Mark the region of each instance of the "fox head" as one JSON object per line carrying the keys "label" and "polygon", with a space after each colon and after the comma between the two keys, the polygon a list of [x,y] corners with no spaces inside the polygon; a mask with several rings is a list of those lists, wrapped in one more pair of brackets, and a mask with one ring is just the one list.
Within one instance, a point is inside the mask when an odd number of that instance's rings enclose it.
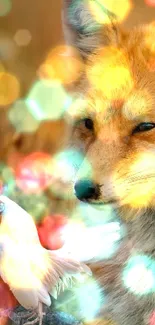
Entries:
{"label": "fox head", "polygon": [[[83,61],[83,70],[79,79],[74,86],[74,93],[76,98],[68,113],[73,122],[73,129],[72,140],[75,146],[83,150],[85,158],[78,172],[74,186],[76,195],[81,200],[96,203],[114,203],[122,207],[127,206],[138,208],[152,207],[155,203],[155,37],[155,23],[134,28],[130,33],[122,31],[114,14],[110,12],[102,5],[100,0],[95,3],[99,6],[104,18],[102,22],[97,21],[93,8],[95,1],[68,0],[64,2],[63,19],[66,41],[78,51]],[[84,167],[87,160],[91,166],[91,172]]]}

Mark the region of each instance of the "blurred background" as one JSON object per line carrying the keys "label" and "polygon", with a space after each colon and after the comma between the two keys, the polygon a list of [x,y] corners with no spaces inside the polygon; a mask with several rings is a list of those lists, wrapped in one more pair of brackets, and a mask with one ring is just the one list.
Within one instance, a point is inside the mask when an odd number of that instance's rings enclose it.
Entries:
{"label": "blurred background", "polygon": [[[75,161],[82,159],[74,152],[60,153],[65,144],[67,131],[62,112],[62,102],[64,112],[72,100],[62,85],[76,80],[75,65],[80,71],[81,65],[80,59],[76,61],[67,59],[62,54],[65,47],[61,19],[61,0],[0,0],[0,182],[1,192],[10,197],[18,203],[32,215],[36,223],[41,242],[47,249],[57,249],[63,246],[63,240],[60,235],[63,227],[67,224],[68,217],[77,220],[81,212],[75,211],[75,197],[69,199],[65,185],[65,176],[68,168],[74,168]],[[116,10],[116,14],[120,15],[120,23],[124,28],[129,29],[136,25],[153,21],[155,17],[155,0],[115,0],[108,2],[113,4]],[[3,282],[1,280],[0,293],[7,292],[2,302],[0,297],[0,308],[11,306],[17,303],[7,291]],[[57,178],[61,168],[63,184],[57,183]],[[89,213],[93,220],[94,212],[90,210],[84,213]],[[64,65],[68,70],[64,71]],[[55,167],[58,162],[59,168]],[[63,80],[62,84],[59,79]]]}
{"label": "blurred background", "polygon": [[[63,43],[63,34],[61,22],[61,0],[46,0],[46,2],[39,0],[33,0],[33,5],[30,0],[25,0],[21,1],[17,0],[0,0],[0,6],[2,7],[0,19],[0,33],[1,37],[0,56],[4,57],[7,50],[7,46],[10,46],[8,55],[9,57],[6,63],[8,68],[17,75],[20,80],[21,90],[23,95],[28,90],[33,81],[36,77],[36,72],[51,49]],[[155,17],[155,9],[152,5],[154,1],[152,0],[133,0],[128,1],[129,7],[125,13],[122,25],[128,28],[130,28],[141,23],[146,23],[152,21]],[[117,5],[119,10],[123,9],[124,3],[127,1],[118,0]],[[26,30],[27,34],[19,36],[19,32],[22,30]],[[9,41],[14,43],[9,45]],[[21,41],[16,39],[18,36]],[[23,37],[25,40],[25,44],[21,44],[24,43]],[[8,8],[6,8],[8,2]],[[11,49],[13,53],[11,54]]]}

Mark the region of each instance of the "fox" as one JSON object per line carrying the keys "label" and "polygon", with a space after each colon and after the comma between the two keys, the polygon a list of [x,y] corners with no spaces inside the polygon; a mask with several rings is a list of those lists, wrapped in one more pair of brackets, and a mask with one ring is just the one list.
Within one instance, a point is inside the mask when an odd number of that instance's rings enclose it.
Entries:
{"label": "fox", "polygon": [[[128,31],[123,30],[116,16],[104,6],[104,1],[83,0],[63,0],[62,7],[62,20],[66,44],[76,49],[83,63],[83,68],[78,78],[68,87],[68,91],[73,95],[75,100],[66,114],[71,123],[71,143],[83,153],[84,159],[78,171],[74,185],[74,191],[78,200],[95,205],[111,205],[122,221],[126,225],[127,233],[119,253],[113,259],[106,262],[93,263],[89,265],[95,277],[100,283],[106,294],[107,299],[97,318],[84,324],[91,325],[151,325],[155,324],[154,312],[155,308],[155,295],[154,290],[144,295],[137,295],[123,285],[122,276],[122,270],[127,260],[136,254],[142,256],[148,256],[155,260],[155,127],[155,21],[148,24],[134,27]],[[92,8],[95,3],[100,6],[103,16],[102,22],[98,20]],[[87,161],[91,164],[91,171],[84,168]]]}

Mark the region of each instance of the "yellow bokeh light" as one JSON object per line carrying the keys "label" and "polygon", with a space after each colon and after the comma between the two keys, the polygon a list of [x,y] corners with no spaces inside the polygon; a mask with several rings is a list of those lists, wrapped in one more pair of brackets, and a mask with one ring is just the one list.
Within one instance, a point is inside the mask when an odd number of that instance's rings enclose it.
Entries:
{"label": "yellow bokeh light", "polygon": [[55,80],[64,84],[69,84],[77,80],[79,77],[83,69],[83,63],[79,54],[74,48],[67,46],[63,45],[65,46],[59,46],[54,49],[50,52],[45,60],[42,65],[41,65],[38,73],[40,78]]}
{"label": "yellow bokeh light", "polygon": [[0,104],[1,106],[5,106],[10,104],[14,102],[19,96],[20,90],[20,85],[18,79],[13,75],[9,73],[5,72],[0,72]]}
{"label": "yellow bokeh light", "polygon": [[129,67],[127,58],[125,54],[121,51],[115,48],[108,47],[98,51],[96,60],[95,64],[88,66],[87,71],[87,75],[92,87],[99,91],[101,91],[104,97],[109,100],[113,99],[115,95],[115,99],[120,98],[126,98],[131,91],[134,85],[132,76]]}
{"label": "yellow bokeh light", "polygon": [[[126,165],[126,171],[122,162],[117,166],[117,170],[121,170],[120,174],[115,173],[113,180],[113,182],[115,189],[115,194],[120,201],[124,205],[130,205],[131,208],[144,208],[151,204],[152,204],[155,193],[154,174],[155,176],[155,161],[154,154],[148,151],[137,154],[131,158],[128,165]],[[132,216],[129,215],[130,219]],[[133,218],[135,216],[133,213]]]}
{"label": "yellow bokeh light", "polygon": [[148,150],[147,150],[143,152],[142,152],[137,155],[136,155],[134,163],[130,167],[130,171],[132,174],[141,173],[141,176],[146,177],[146,171],[148,175],[149,174],[152,172],[154,175],[155,171],[155,159],[154,152],[152,152]]}
{"label": "yellow bokeh light", "polygon": [[133,178],[134,179],[134,177],[138,176],[138,182],[136,182],[136,178],[133,181],[133,187],[129,194],[127,199],[132,207],[138,208],[139,207],[144,207],[148,205],[151,202],[155,192],[154,177],[155,173],[155,169],[154,165],[155,161],[154,156],[155,155],[150,152],[145,152],[140,154],[136,157],[135,161],[131,166],[129,172]]}
{"label": "yellow bokeh light", "polygon": [[139,184],[134,185],[132,190],[123,201],[124,205],[127,204],[131,206],[133,208],[144,208],[148,206],[152,200],[153,196],[152,190],[153,184],[145,182],[144,182],[143,186],[141,183]]}
{"label": "yellow bokeh light", "polygon": [[108,9],[111,13],[115,14],[118,21],[119,22],[121,22],[125,20],[129,14],[132,9],[133,6],[130,0],[123,0],[119,1],[113,0],[89,0],[89,5],[91,12],[95,18],[96,21],[101,24],[106,24],[111,23],[111,22],[108,15],[107,14],[105,9]]}

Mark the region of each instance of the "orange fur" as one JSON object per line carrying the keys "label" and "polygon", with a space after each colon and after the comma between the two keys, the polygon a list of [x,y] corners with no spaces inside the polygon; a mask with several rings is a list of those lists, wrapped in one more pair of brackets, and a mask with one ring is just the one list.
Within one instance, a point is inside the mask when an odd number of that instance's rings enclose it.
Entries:
{"label": "orange fur", "polygon": [[[155,74],[154,70],[155,58],[155,45],[153,36],[155,32],[155,24],[153,23],[148,26],[136,28],[125,36],[120,34],[118,47],[112,41],[109,46],[105,46],[95,50],[88,58],[85,68],[85,77],[88,87],[87,93],[85,96],[85,104],[81,110],[80,101],[78,109],[78,103],[71,108],[70,113],[76,121],[75,138],[82,139],[82,144],[89,139],[91,145],[87,147],[86,159],[90,162],[93,168],[93,175],[83,175],[86,178],[92,177],[93,181],[101,186],[101,193],[99,201],[106,202],[114,201],[121,206],[126,205],[135,208],[142,208],[154,205],[155,199],[155,155],[154,153],[155,133],[154,129],[144,132],[132,134],[132,132],[137,125],[143,122],[151,122],[155,123]],[[89,131],[84,129],[84,126],[79,124],[83,117],[91,117],[94,123],[94,135]],[[82,166],[78,178],[81,178]]]}

